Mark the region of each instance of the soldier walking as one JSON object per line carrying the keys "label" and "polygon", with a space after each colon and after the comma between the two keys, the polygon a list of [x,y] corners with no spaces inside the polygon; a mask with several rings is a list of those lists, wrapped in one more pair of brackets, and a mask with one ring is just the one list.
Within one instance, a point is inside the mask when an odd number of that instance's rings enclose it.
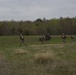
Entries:
{"label": "soldier walking", "polygon": [[62,37],[64,44],[66,41],[66,37],[64,33],[62,33],[61,39]]}
{"label": "soldier walking", "polygon": [[22,43],[27,46],[27,45],[24,41],[24,37],[21,33],[20,36],[20,46],[22,46]]}

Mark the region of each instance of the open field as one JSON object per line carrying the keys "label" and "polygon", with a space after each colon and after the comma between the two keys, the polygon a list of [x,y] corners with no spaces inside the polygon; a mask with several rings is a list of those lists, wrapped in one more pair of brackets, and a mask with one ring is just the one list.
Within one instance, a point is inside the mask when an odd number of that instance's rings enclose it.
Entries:
{"label": "open field", "polygon": [[45,43],[40,42],[38,38],[40,37],[38,36],[25,36],[25,41],[27,44],[27,46],[23,45],[20,48],[20,43],[19,36],[0,36],[0,75],[76,75],[76,35],[74,40],[70,39],[70,36],[67,37],[66,42],[67,43],[63,43],[61,38],[59,37],[61,36],[53,36],[53,38],[49,41],[48,41]]}

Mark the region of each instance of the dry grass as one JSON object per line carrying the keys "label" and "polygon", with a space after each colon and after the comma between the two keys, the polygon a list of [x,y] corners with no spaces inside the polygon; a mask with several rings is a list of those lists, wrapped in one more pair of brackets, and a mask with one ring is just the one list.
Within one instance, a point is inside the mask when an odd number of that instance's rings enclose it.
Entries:
{"label": "dry grass", "polygon": [[45,47],[53,46],[60,47],[60,48],[63,47],[65,47],[64,44],[45,44],[41,45],[32,45],[33,49],[35,46],[37,48],[46,46]]}
{"label": "dry grass", "polygon": [[42,64],[47,63],[48,63],[48,62],[53,60],[55,56],[53,52],[49,51],[45,51],[47,52],[36,53],[34,56],[35,58],[35,62],[38,63]]}
{"label": "dry grass", "polygon": [[16,49],[15,52],[17,54],[27,54],[29,52],[27,50],[21,49]]}
{"label": "dry grass", "polygon": [[5,59],[5,58],[2,52],[0,52],[0,61]]}

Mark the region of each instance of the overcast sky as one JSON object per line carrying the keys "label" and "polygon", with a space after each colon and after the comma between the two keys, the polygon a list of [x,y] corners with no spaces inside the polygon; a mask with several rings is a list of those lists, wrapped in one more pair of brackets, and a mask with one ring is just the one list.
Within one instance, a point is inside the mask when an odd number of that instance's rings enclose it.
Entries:
{"label": "overcast sky", "polygon": [[11,19],[16,20],[36,20],[37,18],[41,18],[41,19],[45,17],[47,19],[55,18],[64,17],[75,17],[76,15],[76,0],[0,0],[0,20],[13,20]]}

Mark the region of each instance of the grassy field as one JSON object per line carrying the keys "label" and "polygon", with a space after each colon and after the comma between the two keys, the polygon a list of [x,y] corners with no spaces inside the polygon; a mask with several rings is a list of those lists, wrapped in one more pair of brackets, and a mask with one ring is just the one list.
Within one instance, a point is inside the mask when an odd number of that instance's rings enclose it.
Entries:
{"label": "grassy field", "polygon": [[67,43],[63,43],[61,38],[59,37],[61,36],[53,36],[53,38],[51,40],[44,43],[40,42],[38,38],[40,37],[38,36],[25,36],[25,41],[27,44],[27,46],[23,45],[20,48],[20,43],[19,36],[0,36],[0,75],[76,75],[76,35],[74,40],[70,39],[70,36],[67,37],[66,42]]}

